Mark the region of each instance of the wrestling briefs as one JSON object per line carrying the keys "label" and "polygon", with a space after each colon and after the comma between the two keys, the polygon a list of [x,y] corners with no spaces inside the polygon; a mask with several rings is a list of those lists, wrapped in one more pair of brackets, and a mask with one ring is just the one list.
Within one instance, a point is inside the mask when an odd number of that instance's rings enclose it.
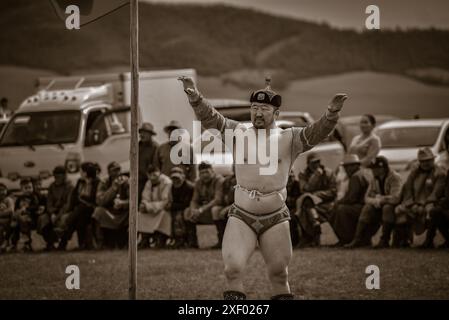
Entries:
{"label": "wrestling briefs", "polygon": [[228,214],[229,217],[233,216],[243,221],[255,232],[258,237],[266,231],[275,225],[280,223],[284,221],[290,220],[290,216],[289,209],[285,205],[279,209],[273,212],[259,215],[255,215],[233,204],[230,208]]}

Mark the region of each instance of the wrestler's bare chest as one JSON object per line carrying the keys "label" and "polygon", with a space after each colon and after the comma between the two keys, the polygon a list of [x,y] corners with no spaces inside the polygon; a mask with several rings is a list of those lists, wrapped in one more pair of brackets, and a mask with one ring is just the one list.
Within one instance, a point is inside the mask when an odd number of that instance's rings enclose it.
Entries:
{"label": "wrestler's bare chest", "polygon": [[[246,189],[257,190],[264,193],[281,190],[286,186],[292,161],[291,149],[292,139],[292,135],[291,130],[285,130],[278,128],[265,137],[265,143],[262,143],[261,139],[258,135],[258,143],[245,143],[243,147],[234,146],[234,156],[236,176],[237,183]],[[243,157],[238,153],[243,152]]]}

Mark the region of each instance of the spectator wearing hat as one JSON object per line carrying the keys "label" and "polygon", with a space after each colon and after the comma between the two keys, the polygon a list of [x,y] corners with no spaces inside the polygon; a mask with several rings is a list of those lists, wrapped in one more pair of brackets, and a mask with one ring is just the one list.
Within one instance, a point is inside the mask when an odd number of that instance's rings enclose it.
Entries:
{"label": "spectator wearing hat", "polygon": [[345,247],[353,248],[369,244],[373,235],[376,233],[382,222],[382,233],[380,241],[375,248],[385,248],[389,247],[390,238],[395,222],[395,207],[399,204],[400,200],[402,184],[401,177],[398,173],[389,167],[388,160],[382,156],[378,156],[370,166],[373,174],[373,179],[371,179],[365,198],[365,203],[357,225],[355,236],[352,242]]}
{"label": "spectator wearing hat", "polygon": [[127,244],[127,233],[129,210],[129,181],[128,176],[122,174],[120,165],[116,161],[109,163],[107,168],[109,176],[99,183],[96,194],[96,202],[97,206],[92,216],[95,222],[95,237],[98,248],[124,248]]}
{"label": "spectator wearing hat", "polygon": [[153,164],[156,154],[157,149],[159,146],[157,142],[153,138],[156,134],[153,126],[151,123],[145,122],[139,129],[139,134],[140,138],[139,145],[139,159],[138,190],[139,200],[144,187],[147,180],[147,176],[146,172],[148,165]]}
{"label": "spectator wearing hat", "polygon": [[194,187],[193,183],[187,180],[186,179],[184,170],[179,167],[172,167],[170,176],[172,183],[169,205],[168,206],[170,210],[172,219],[172,235],[174,242],[172,246],[174,248],[181,248],[187,246],[187,236],[184,218],[184,212],[189,206],[192,199]]}
{"label": "spectator wearing hat", "polygon": [[[426,229],[426,225],[430,223],[431,213],[438,201],[438,194],[445,182],[445,171],[435,164],[435,156],[430,148],[426,147],[418,150],[418,166],[411,171],[404,185],[402,193],[402,202],[395,208],[398,240],[398,245],[405,247],[410,245],[409,240],[409,231],[421,235]],[[432,247],[433,243],[431,235],[436,230],[428,230],[429,236],[423,244],[422,247]]]}
{"label": "spectator wearing hat", "polygon": [[12,114],[13,112],[9,109],[8,104],[8,99],[5,97],[3,97],[0,101],[0,118],[9,118]]}
{"label": "spectator wearing hat", "polygon": [[58,248],[60,250],[65,250],[68,242],[75,231],[77,232],[78,242],[78,249],[93,249],[93,244],[92,215],[96,206],[96,195],[98,186],[100,181],[97,175],[98,168],[93,162],[85,162],[81,164],[81,176],[78,180],[71,194],[67,209],[68,215],[66,221],[66,228],[60,240]]}
{"label": "spectator wearing hat", "polygon": [[47,196],[46,209],[46,213],[40,216],[38,222],[38,228],[46,243],[46,250],[54,250],[54,243],[57,239],[58,231],[61,236],[60,232],[62,229],[61,225],[63,222],[63,217],[66,211],[70,196],[73,189],[72,183],[67,178],[65,166],[58,166],[53,169],[54,182],[49,186]]}
{"label": "spectator wearing hat", "polygon": [[316,246],[320,244],[321,224],[329,220],[331,212],[337,193],[337,188],[335,176],[331,170],[323,166],[319,157],[314,153],[310,153],[307,157],[307,166],[305,170],[299,174],[299,178],[301,195],[297,202],[297,214],[301,231],[301,235],[300,246]]}
{"label": "spectator wearing hat", "polygon": [[196,226],[199,223],[207,222],[211,216],[217,229],[217,233],[218,243],[211,248],[221,248],[224,233],[226,226],[226,220],[219,214],[222,208],[223,190],[223,184],[224,178],[220,175],[214,172],[211,164],[206,162],[201,162],[198,167],[199,171],[199,178],[195,184],[193,197],[189,208],[185,213],[186,226],[188,237],[188,245],[192,248],[198,248],[198,244]]}
{"label": "spectator wearing hat", "polygon": [[184,170],[186,175],[186,179],[192,182],[195,182],[197,174],[195,165],[193,163],[193,150],[192,146],[187,147],[190,151],[189,162],[178,164],[172,162],[170,155],[171,151],[174,146],[178,143],[186,143],[184,142],[180,142],[177,140],[170,140],[171,135],[174,130],[183,130],[181,125],[177,120],[172,120],[168,125],[164,127],[164,131],[167,133],[169,140],[158,147],[154,161],[154,165],[159,168],[164,175],[169,176],[172,168],[176,166],[181,166]]}
{"label": "spectator wearing hat", "polygon": [[343,167],[349,179],[348,189],[343,198],[337,201],[334,207],[330,221],[334,231],[339,240],[335,246],[341,246],[349,243],[353,240],[358,220],[364,205],[365,196],[369,183],[365,175],[361,169],[361,163],[358,156],[354,154],[344,156]]}
{"label": "spectator wearing hat", "polygon": [[9,237],[10,233],[11,224],[14,211],[14,200],[8,196],[8,190],[5,184],[0,183],[0,253],[6,252]]}
{"label": "spectator wearing hat", "polygon": [[170,212],[167,208],[170,200],[170,195],[172,186],[172,182],[169,177],[161,173],[158,167],[149,164],[147,171],[148,179],[142,194],[142,199],[139,207],[138,230],[143,236],[139,245],[140,248],[146,248],[150,246],[150,238],[153,237],[156,241],[156,247],[161,248],[165,247],[168,238],[172,235],[171,226],[172,225]]}

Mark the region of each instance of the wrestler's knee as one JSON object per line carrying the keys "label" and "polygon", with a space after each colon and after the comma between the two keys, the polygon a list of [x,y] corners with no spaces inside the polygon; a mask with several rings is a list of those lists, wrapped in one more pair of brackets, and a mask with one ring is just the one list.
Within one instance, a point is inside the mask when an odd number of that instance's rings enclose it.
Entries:
{"label": "wrestler's knee", "polygon": [[240,278],[245,267],[245,265],[231,258],[230,260],[228,257],[227,262],[225,257],[224,266],[224,271],[225,275],[228,280],[234,280]]}
{"label": "wrestler's knee", "polygon": [[283,282],[287,281],[288,277],[288,272],[287,263],[277,262],[276,263],[272,263],[268,265],[268,274],[270,279],[275,282]]}

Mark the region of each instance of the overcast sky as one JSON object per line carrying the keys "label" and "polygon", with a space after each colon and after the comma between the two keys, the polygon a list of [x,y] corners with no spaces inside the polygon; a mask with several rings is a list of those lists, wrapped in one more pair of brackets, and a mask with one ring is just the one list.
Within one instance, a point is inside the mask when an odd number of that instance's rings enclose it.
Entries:
{"label": "overcast sky", "polygon": [[366,7],[371,4],[375,4],[379,6],[381,15],[381,27],[394,28],[398,26],[402,28],[414,27],[421,28],[436,27],[442,29],[449,29],[449,0],[143,0],[148,2],[183,3],[200,3],[204,4],[223,3],[238,6],[256,8],[270,13],[290,16],[298,18],[320,22],[326,22],[334,27],[360,29],[364,28],[366,16],[365,11]]}

